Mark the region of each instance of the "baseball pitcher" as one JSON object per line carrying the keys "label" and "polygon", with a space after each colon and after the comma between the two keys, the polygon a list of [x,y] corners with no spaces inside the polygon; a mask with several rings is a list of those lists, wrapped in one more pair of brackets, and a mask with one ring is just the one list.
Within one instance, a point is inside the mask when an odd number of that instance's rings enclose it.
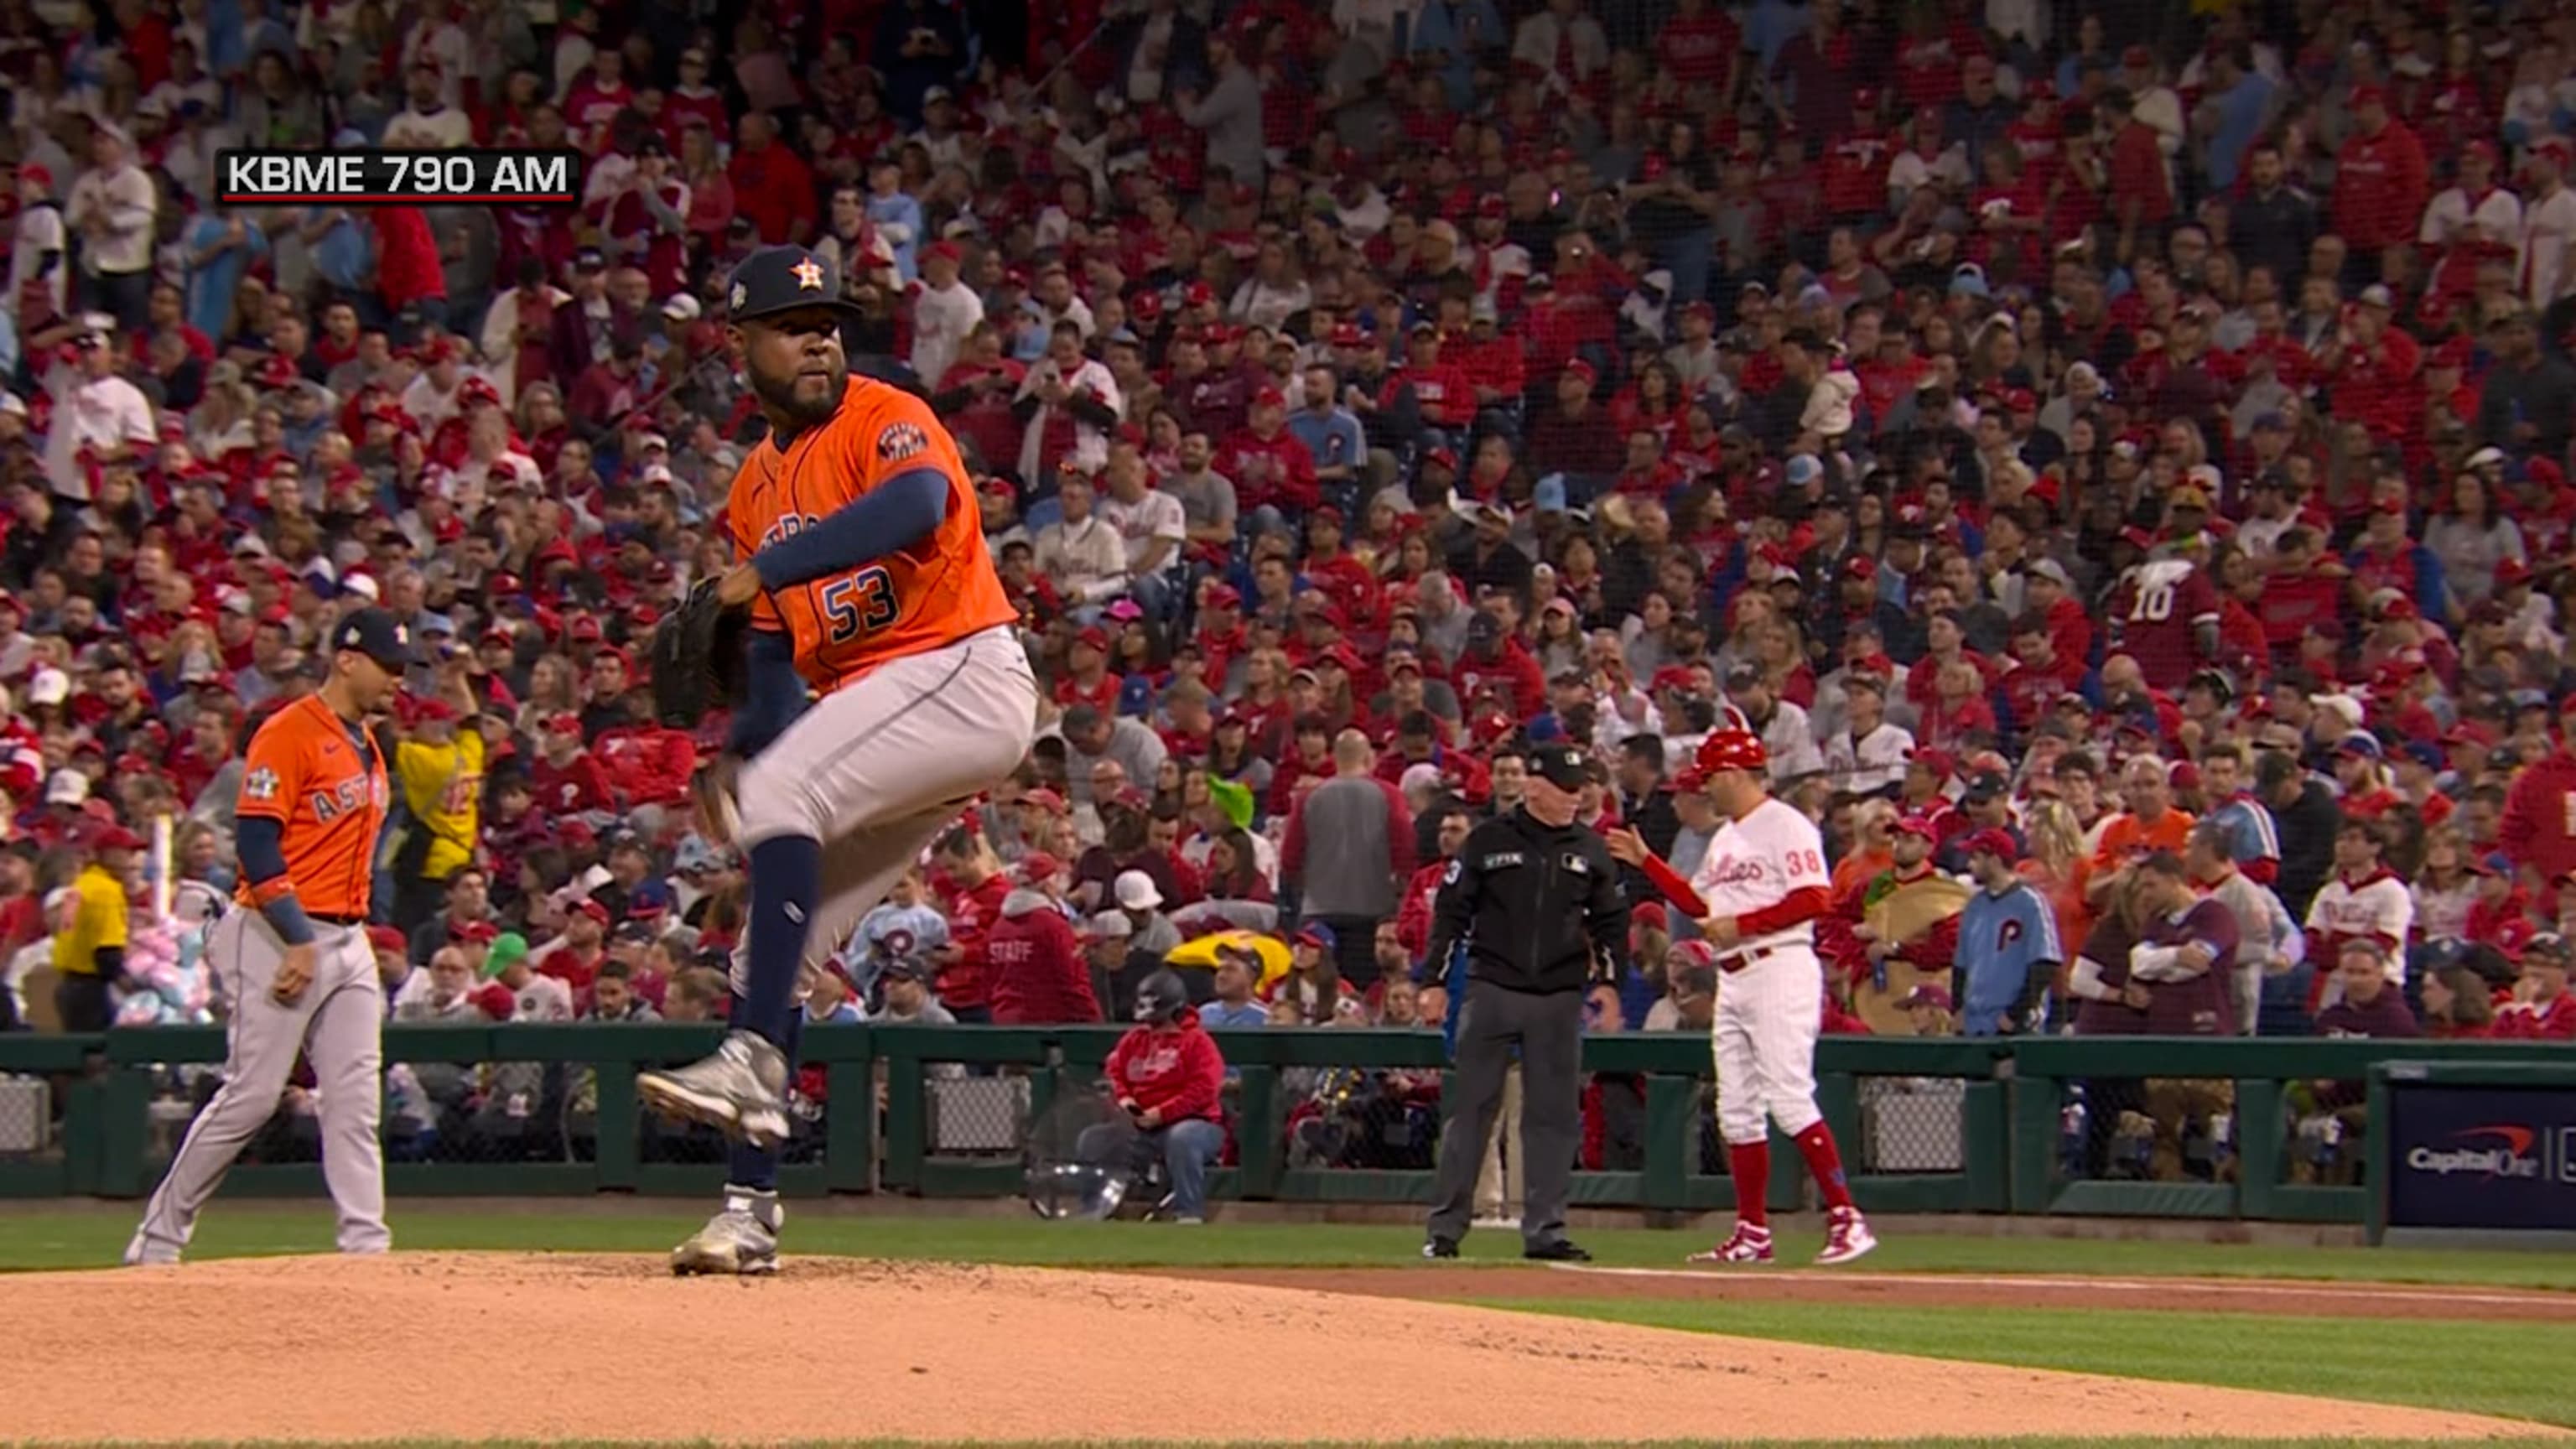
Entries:
{"label": "baseball pitcher", "polygon": [[1827,1243],[1816,1260],[1820,1266],[1852,1262],[1877,1246],[1873,1235],[1851,1198],[1835,1140],[1815,1103],[1813,1057],[1822,1017],[1824,971],[1814,949],[1813,921],[1829,907],[1829,876],[1818,829],[1804,814],[1769,794],[1769,754],[1759,737],[1744,729],[1721,729],[1702,742],[1695,761],[1722,822],[1693,878],[1686,882],[1629,831],[1613,836],[1613,852],[1638,867],[1675,903],[1691,913],[1725,973],[1712,1027],[1719,1116],[1736,1197],[1737,1221],[1729,1237],[1714,1249],[1691,1256],[1690,1262],[1769,1263],[1774,1249],[1764,1201],[1770,1169],[1766,1116],[1794,1141],[1815,1177],[1827,1211]]}
{"label": "baseball pitcher", "polygon": [[734,475],[727,511],[739,564],[706,587],[724,609],[749,610],[745,697],[733,723],[727,758],[741,760],[733,802],[750,881],[747,921],[733,961],[733,1029],[716,1055],[685,1068],[639,1076],[641,1098],[662,1113],[715,1125],[739,1141],[720,1212],[673,1255],[674,1271],[750,1274],[774,1272],[780,1213],[774,1188],[805,985],[961,806],[1020,764],[1034,735],[1036,688],[1010,605],[983,541],[976,497],[953,440],[924,403],[901,388],[850,375],[839,332],[846,311],[836,267],[800,246],[774,246],[748,256],[731,275],[728,333],[771,430]]}
{"label": "baseball pitcher", "polygon": [[384,1216],[380,1141],[382,987],[367,932],[375,852],[389,801],[387,768],[364,721],[390,700],[416,658],[407,628],[385,609],[353,611],[331,630],[330,676],[317,691],[268,718],[250,741],[236,810],[243,905],[215,922],[206,951],[230,1007],[225,1083],[191,1126],[124,1254],[127,1264],[175,1264],[188,1244],[198,1215],[243,1147],[274,1114],[299,1054],[309,1056],[319,1095],[324,1175],[338,1214],[337,1245],[345,1253],[382,1253],[391,1246]]}

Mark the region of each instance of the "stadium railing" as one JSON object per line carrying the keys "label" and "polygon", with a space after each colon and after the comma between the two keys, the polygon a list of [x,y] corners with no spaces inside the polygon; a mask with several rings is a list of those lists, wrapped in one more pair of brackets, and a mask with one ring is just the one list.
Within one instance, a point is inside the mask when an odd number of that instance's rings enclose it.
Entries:
{"label": "stadium railing", "polygon": [[[1857,1199],[1877,1212],[2105,1215],[2363,1223],[2367,1188],[2295,1182],[2294,1088],[2319,1081],[2367,1082],[2373,1064],[2396,1061],[2567,1062],[2567,1048],[2555,1044],[2130,1038],[1914,1039],[1826,1037],[1817,1050],[1819,1104],[1843,1145]],[[1021,1189],[1020,1144],[1062,1094],[1094,1085],[1120,1028],[814,1027],[802,1045],[821,1098],[804,1114],[780,1184],[791,1195],[891,1191],[935,1198],[1010,1197]],[[389,1027],[387,1065],[465,1064],[525,1064],[544,1089],[539,1131],[490,1140],[469,1111],[437,1118],[433,1140],[389,1151],[388,1188],[397,1195],[704,1194],[721,1183],[721,1161],[709,1145],[657,1135],[632,1090],[639,1069],[698,1057],[719,1038],[708,1025],[510,1025]],[[141,1196],[156,1182],[225,1051],[220,1028],[125,1029],[101,1036],[0,1035],[0,1077],[26,1089],[0,1096],[0,1118],[50,1101],[54,1124],[0,1124],[0,1197]],[[1214,1032],[1230,1068],[1231,1161],[1211,1181],[1215,1198],[1314,1203],[1424,1203],[1431,1190],[1427,1169],[1303,1164],[1288,1148],[1293,1121],[1334,1100],[1333,1082],[1440,1068],[1441,1040],[1431,1031],[1323,1029]],[[1583,1062],[1594,1080],[1619,1083],[1634,1141],[1574,1179],[1577,1204],[1691,1214],[1734,1205],[1710,1118],[1709,1044],[1693,1033],[1588,1037]],[[2173,1077],[2232,1084],[2233,1152],[2205,1181],[2102,1180],[2069,1169],[2068,1105],[2082,1084]],[[244,1197],[320,1194],[319,1165],[288,1150],[246,1160],[226,1189]],[[1793,1210],[1808,1187],[1790,1144],[1776,1139],[1770,1205]]]}

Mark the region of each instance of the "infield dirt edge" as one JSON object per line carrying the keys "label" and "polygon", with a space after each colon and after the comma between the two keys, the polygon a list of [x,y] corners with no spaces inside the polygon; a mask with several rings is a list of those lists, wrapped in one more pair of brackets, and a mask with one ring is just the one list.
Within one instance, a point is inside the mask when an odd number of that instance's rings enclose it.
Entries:
{"label": "infield dirt edge", "polygon": [[[138,1271],[22,1274],[9,1280],[24,1347],[0,1366],[14,1433],[42,1442],[388,1442],[530,1440],[637,1443],[830,1441],[1231,1443],[1706,1442],[1713,1427],[1735,1440],[1899,1440],[2036,1435],[2171,1438],[2551,1439],[2545,1428],[2481,1416],[1758,1341],[1289,1287],[1067,1270],[800,1258],[776,1281],[675,1280],[649,1256],[403,1253],[382,1259],[276,1258]],[[156,1323],[151,1395],[133,1393],[131,1324]],[[1225,1352],[1175,1357],[1176,1335]]]}

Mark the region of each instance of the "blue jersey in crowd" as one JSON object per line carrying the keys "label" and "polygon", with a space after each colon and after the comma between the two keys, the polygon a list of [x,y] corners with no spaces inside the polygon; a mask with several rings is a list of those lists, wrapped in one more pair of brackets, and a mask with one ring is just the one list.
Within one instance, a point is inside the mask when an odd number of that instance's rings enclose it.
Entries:
{"label": "blue jersey in crowd", "polygon": [[2031,886],[2017,881],[1999,894],[1980,889],[1969,901],[1960,918],[1956,963],[1961,973],[1961,1031],[1970,1036],[1996,1036],[2020,1000],[2031,971],[2038,964],[2058,965],[2065,960],[2051,907]]}

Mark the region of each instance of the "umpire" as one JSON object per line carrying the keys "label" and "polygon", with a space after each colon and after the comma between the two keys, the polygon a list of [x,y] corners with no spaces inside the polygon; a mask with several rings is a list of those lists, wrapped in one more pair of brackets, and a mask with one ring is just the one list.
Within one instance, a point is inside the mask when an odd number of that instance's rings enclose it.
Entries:
{"label": "umpire", "polygon": [[1612,856],[1596,832],[1573,823],[1587,763],[1570,745],[1547,744],[1528,751],[1528,792],[1520,808],[1475,827],[1452,860],[1439,893],[1423,970],[1435,980],[1461,944],[1467,957],[1465,990],[1449,1007],[1456,1019],[1454,1065],[1446,1084],[1434,1206],[1428,1220],[1425,1258],[1454,1258],[1470,1222],[1475,1184],[1515,1050],[1523,1068],[1524,1258],[1547,1261],[1586,1261],[1590,1255],[1563,1235],[1571,1172],[1580,1144],[1580,1048],[1588,986],[1619,979],[1625,958],[1630,913]]}

